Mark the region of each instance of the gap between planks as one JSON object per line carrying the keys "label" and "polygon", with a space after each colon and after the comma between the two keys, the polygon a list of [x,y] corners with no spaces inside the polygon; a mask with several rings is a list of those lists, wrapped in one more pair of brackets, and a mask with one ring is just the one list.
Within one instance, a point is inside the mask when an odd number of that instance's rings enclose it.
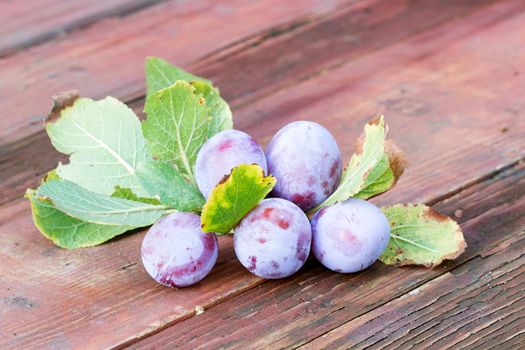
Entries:
{"label": "gap between planks", "polygon": [[482,183],[498,177],[503,174],[504,174],[509,170],[524,163],[525,161],[525,155],[523,157],[511,162],[502,165],[498,168],[485,174],[471,180],[449,191],[426,202],[427,205],[432,206],[453,196],[458,194],[463,191],[469,188]]}

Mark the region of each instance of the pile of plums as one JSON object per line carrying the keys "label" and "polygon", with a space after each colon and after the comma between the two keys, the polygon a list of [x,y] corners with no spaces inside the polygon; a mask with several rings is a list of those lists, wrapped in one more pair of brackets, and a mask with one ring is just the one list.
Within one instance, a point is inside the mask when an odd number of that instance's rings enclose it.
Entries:
{"label": "pile of plums", "polygon": [[[323,208],[315,213],[310,221],[305,213],[315,208],[331,195],[339,185],[342,173],[342,159],[336,141],[329,131],[319,124],[308,121],[297,121],[286,125],[274,135],[265,152],[255,140],[245,133],[237,130],[229,130],[218,133],[204,144],[197,157],[195,170],[197,186],[206,199],[220,180],[239,164],[258,164],[264,171],[278,180],[269,198],[263,200],[240,221],[234,230],[234,247],[237,258],[246,269],[258,276],[271,279],[288,277],[298,271],[305,263],[311,251],[322,264],[333,271],[344,273],[356,272],[366,268],[376,261],[388,244],[390,233],[389,222],[380,209],[365,200],[353,198]],[[167,286],[180,287],[192,285],[204,278],[212,269],[218,257],[218,243],[215,233],[202,233],[200,217],[194,213],[176,212],[161,219],[151,227],[144,239],[142,247],[142,260],[147,271],[156,281]]]}

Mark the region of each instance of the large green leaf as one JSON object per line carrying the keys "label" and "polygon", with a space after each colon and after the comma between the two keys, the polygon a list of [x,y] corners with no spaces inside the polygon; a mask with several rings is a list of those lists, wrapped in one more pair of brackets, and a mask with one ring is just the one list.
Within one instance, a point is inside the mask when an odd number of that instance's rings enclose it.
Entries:
{"label": "large green leaf", "polygon": [[190,82],[198,81],[211,85],[211,81],[194,75],[183,70],[158,57],[148,57],[146,60],[146,70],[147,92],[148,96],[158,91],[171,86],[178,80],[184,80]]}
{"label": "large green leaf", "polygon": [[355,197],[365,199],[371,198],[387,191],[395,185],[403,173],[407,163],[406,158],[402,150],[391,140],[386,140],[384,144],[385,149],[385,153],[381,159],[367,175],[363,186],[358,193],[353,196]]}
{"label": "large green leaf", "polygon": [[74,182],[91,191],[109,195],[113,193],[116,186],[128,188],[138,195],[143,196],[147,195],[136,176],[136,168],[149,157],[141,131],[140,123],[134,112],[121,102],[111,97],[96,101],[71,95],[56,99],[54,108],[46,121],[45,126],[52,143],[57,150],[70,156],[69,164],[60,164],[56,170],[60,178]]}
{"label": "large green leaf", "polygon": [[189,181],[194,184],[194,166],[198,151],[208,138],[210,115],[203,96],[195,93],[195,88],[186,81],[177,81],[176,83],[149,96],[146,102],[145,109],[147,120],[143,122],[142,128],[151,153],[158,159],[170,163]]}
{"label": "large green leaf", "polygon": [[323,207],[328,206],[347,199],[354,196],[367,186],[366,179],[385,156],[384,142],[387,135],[388,130],[383,118],[385,117],[381,116],[373,119],[365,125],[364,132],[357,141],[356,146],[356,150],[342,175],[338,188],[322,203],[310,212],[314,213]]}
{"label": "large green leaf", "polygon": [[74,249],[84,247],[88,247],[100,244],[114,237],[134,228],[133,226],[117,225],[103,225],[86,222],[67,215],[56,208],[46,199],[39,198],[34,191],[29,189],[26,193],[26,198],[30,199],[33,219],[36,226],[42,234],[58,246],[69,249]]}
{"label": "large green leaf", "polygon": [[260,166],[253,164],[242,164],[233,169],[230,175],[226,177],[212,191],[203,209],[201,219],[201,224],[203,232],[213,232],[225,234],[231,231],[241,219],[263,199],[272,190],[276,183],[276,179],[271,176],[264,176],[264,171]]}
{"label": "large green leaf", "polygon": [[162,203],[180,211],[185,211],[200,212],[204,203],[204,198],[197,188],[189,183],[170,165],[160,161],[155,161],[151,160],[138,170],[138,175],[144,187],[150,194],[158,197]]}
{"label": "large green leaf", "polygon": [[461,229],[454,220],[437,212],[426,205],[399,204],[382,208],[391,225],[391,236],[388,246],[379,259],[386,264],[399,266],[408,265],[423,265],[429,267],[439,265],[443,260],[456,258],[464,252],[466,245]]}
{"label": "large green leaf", "polygon": [[147,91],[148,96],[158,91],[169,87],[179,80],[185,80],[195,87],[196,94],[202,94],[205,99],[211,118],[208,135],[210,137],[221,131],[233,128],[233,120],[231,111],[225,100],[221,98],[218,88],[214,87],[211,81],[194,75],[179,68],[158,57],[149,57],[146,61],[146,69]]}
{"label": "large green leaf", "polygon": [[89,191],[72,182],[65,180],[49,180],[41,185],[35,192],[39,199],[46,200],[59,210],[70,216],[87,222],[105,225],[121,225],[137,227],[147,226],[153,223],[163,215],[167,211],[168,207],[161,205],[155,205],[128,200],[120,198],[112,197]]}

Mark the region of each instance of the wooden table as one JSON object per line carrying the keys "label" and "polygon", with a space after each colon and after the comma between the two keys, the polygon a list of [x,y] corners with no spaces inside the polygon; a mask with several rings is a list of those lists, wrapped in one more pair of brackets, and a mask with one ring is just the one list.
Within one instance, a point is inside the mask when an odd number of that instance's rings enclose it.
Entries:
{"label": "wooden table", "polygon": [[[0,3],[0,349],[203,348],[276,348],[503,349],[524,348],[525,334],[525,0],[437,0],[171,1],[119,0],[111,1],[8,0]],[[50,107],[50,96],[65,89],[78,88],[83,96],[99,99],[109,94],[125,101],[141,114],[145,89],[143,66],[146,55],[160,56],[195,73],[212,79],[233,107],[236,127],[249,133],[265,144],[276,130],[291,120],[308,119],[322,123],[334,133],[348,161],[356,137],[368,118],[384,112],[392,135],[407,152],[411,164],[396,189],[373,201],[380,205],[397,202],[425,202],[460,221],[469,247],[461,257],[435,268],[396,268],[377,263],[362,273],[347,275],[332,273],[311,259],[296,276],[270,282],[251,275],[235,260],[231,237],[220,238],[220,257],[213,272],[197,286],[177,290],[161,287],[148,277],[141,264],[139,250],[144,231],[134,232],[97,247],[72,251],[57,248],[37,231],[32,222],[28,202],[21,198],[26,187],[35,187],[44,173],[66,159],[52,148],[40,122]]]}

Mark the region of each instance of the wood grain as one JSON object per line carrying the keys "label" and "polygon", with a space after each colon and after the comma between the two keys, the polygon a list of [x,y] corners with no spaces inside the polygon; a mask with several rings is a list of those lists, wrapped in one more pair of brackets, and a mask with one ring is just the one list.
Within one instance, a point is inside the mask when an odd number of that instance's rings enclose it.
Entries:
{"label": "wood grain", "polygon": [[525,105],[521,97],[525,92],[525,58],[525,35],[507,35],[507,33],[525,33],[525,3],[521,1],[505,1],[482,9],[464,18],[421,33],[396,44],[352,60],[345,65],[309,80],[282,90],[236,110],[237,127],[246,130],[263,143],[282,126],[291,121],[305,119],[319,122],[333,132],[343,153],[348,157],[353,149],[355,140],[367,120],[376,114],[385,114],[392,136],[407,153],[410,164],[407,171],[395,189],[381,198],[386,201],[427,201],[444,193],[453,192],[483,177],[486,173],[517,161],[523,157],[525,125]]}
{"label": "wood grain", "polygon": [[[514,161],[520,156],[519,143],[524,122],[524,107],[520,97],[525,88],[520,75],[514,77],[512,67],[519,70],[525,56],[521,39],[512,38],[515,42],[501,42],[500,37],[503,30],[514,32],[524,30],[517,19],[508,24],[508,28],[496,30],[484,26],[523,9],[523,2],[509,1],[478,9],[462,20],[440,26],[396,45],[378,50],[373,42],[378,41],[386,45],[389,41],[380,37],[387,37],[393,40],[409,33],[401,26],[397,34],[391,27],[415,16],[413,12],[425,7],[405,8],[396,15],[367,6],[363,13],[389,13],[385,18],[386,25],[375,24],[356,7],[334,22],[331,17],[325,21],[339,23],[324,32],[326,41],[332,32],[343,33],[354,29],[345,23],[355,23],[355,33],[378,32],[358,47],[350,46],[340,54],[344,58],[353,57],[366,50],[376,50],[365,56],[354,59],[342,67],[299,85],[290,85],[294,75],[285,75],[283,81],[274,78],[276,71],[286,72],[286,61],[267,64],[278,51],[285,52],[280,40],[275,39],[275,47],[262,46],[261,51],[253,51],[251,56],[241,55],[238,66],[249,66],[251,71],[243,71],[229,79],[219,73],[225,66],[214,65],[214,71],[209,71],[223,91],[231,93],[237,127],[253,134],[264,144],[276,129],[290,120],[308,119],[320,122],[334,131],[342,150],[347,157],[351,154],[354,141],[368,117],[376,113],[385,113],[393,131],[393,137],[403,139],[403,147],[409,151],[409,159],[421,169],[410,167],[407,177],[425,168],[429,176],[420,178],[421,183],[413,184],[414,177],[402,181],[398,194],[407,190],[402,187],[405,182],[412,188],[420,188],[419,196],[411,200],[425,200],[439,193],[447,193],[474,181],[488,172]],[[6,188],[0,192],[0,204],[22,195],[26,187],[35,186],[39,178],[61,159],[51,146],[45,135],[40,134],[0,147],[0,175]],[[260,79],[262,92],[270,80],[288,87],[258,102],[235,108],[246,96],[243,91],[254,88],[245,77],[256,76],[257,66],[266,79]],[[309,67],[312,73],[324,65],[337,61],[337,54],[330,60],[322,51],[318,60],[313,52],[304,60],[306,64],[297,74]],[[307,51],[315,42],[307,39],[323,26],[319,23],[307,35],[302,32],[285,40],[292,49],[302,43]],[[472,11],[476,7],[452,11],[455,7],[444,6],[440,11],[451,19]],[[477,46],[471,47],[477,35],[487,43],[487,47],[497,47],[487,53]],[[454,48],[443,49],[457,30],[462,36]],[[501,53],[511,45],[515,59],[511,68],[507,63],[508,57]],[[470,161],[470,157],[479,149],[488,146],[486,154]],[[494,73],[510,77],[490,85]],[[451,132],[453,143],[449,145],[440,135]],[[458,175],[462,181],[440,181],[443,173],[451,179]],[[478,118],[482,123],[473,123],[469,131],[468,118]],[[516,91],[505,99],[498,99],[505,91]],[[139,112],[142,108],[142,102],[138,101],[132,106]],[[427,52],[442,52],[435,60]],[[334,45],[343,40],[332,34]],[[268,51],[271,55],[265,60],[259,59]],[[472,62],[477,63],[475,71],[469,70]],[[235,81],[244,81],[247,85],[242,88]],[[454,80],[450,78],[456,71],[460,72]],[[508,132],[502,133],[502,127],[508,125]],[[465,164],[473,168],[463,172]],[[422,41],[428,42],[425,46],[419,47]],[[431,176],[437,181],[428,181]],[[393,57],[401,58],[397,63]],[[463,89],[465,83],[470,89]]]}
{"label": "wood grain", "polygon": [[22,1],[10,0],[0,1],[0,58],[17,50],[39,44],[56,36],[62,35],[71,30],[92,24],[104,17],[125,15],[155,4],[161,0],[124,0],[102,1],[95,2],[88,0],[65,1],[55,0],[26,0]]}
{"label": "wood grain", "polygon": [[277,281],[269,281],[238,296],[209,309],[204,314],[183,321],[135,344],[131,348],[176,348],[186,349],[209,348],[283,348],[300,346],[326,333],[363,315],[435,278],[483,255],[497,245],[522,232],[525,224],[523,213],[525,209],[525,164],[519,164],[491,179],[475,185],[436,205],[437,209],[449,216],[461,209],[463,214],[459,220],[468,244],[467,250],[458,260],[446,263],[436,269],[414,268],[396,268],[377,263],[362,273],[345,275],[330,272],[314,261],[310,261],[299,273],[288,279]]}
{"label": "wood grain", "polygon": [[[222,2],[186,3],[179,6],[161,4],[128,17],[105,21],[0,61],[0,72],[15,72],[0,81],[0,99],[9,118],[0,119],[0,135],[8,135],[0,141],[0,195],[3,200],[0,215],[0,348],[57,348],[142,346],[215,346],[298,346],[365,314],[440,276],[487,254],[506,239],[522,231],[525,206],[524,164],[518,164],[500,172],[524,157],[525,112],[523,75],[525,52],[525,4],[519,0],[464,2],[453,7],[430,1],[430,12],[418,1],[398,1],[386,8],[383,2],[369,1],[357,5],[350,1],[329,5],[324,2],[271,2],[273,7],[257,2],[221,6]],[[225,93],[233,95],[237,125],[265,143],[274,131],[288,121],[305,118],[321,122],[333,131],[347,157],[356,137],[367,117],[384,111],[394,136],[407,151],[413,164],[398,187],[375,203],[391,203],[395,201],[438,201],[437,208],[451,215],[459,210],[470,248],[460,260],[433,270],[412,268],[396,269],[377,264],[364,273],[353,276],[332,274],[311,260],[299,274],[284,281],[266,282],[246,272],[235,259],[229,237],[222,238],[219,262],[209,278],[191,289],[172,290],[158,286],[145,274],[138,259],[143,230],[98,247],[69,252],[55,247],[34,229],[27,202],[19,200],[8,204],[61,158],[52,151],[38,124],[28,125],[27,116],[43,113],[49,92],[82,81],[93,98],[109,94],[136,101],[133,108],[140,110],[143,88],[142,63],[146,47],[181,64],[207,70]],[[522,339],[522,334],[511,331],[521,326],[508,318],[509,328],[493,330],[495,339],[511,349]],[[417,12],[436,13],[429,26],[415,25],[412,32],[400,24],[418,18]],[[235,64],[249,65],[237,76],[242,82],[231,82],[219,72]],[[314,47],[325,40],[344,47],[333,57]],[[355,31],[363,44],[344,44],[343,36]],[[303,60],[292,55],[302,42],[308,57]],[[214,28],[201,42],[193,38],[205,28]],[[206,316],[192,317],[196,306],[204,306]],[[200,21],[202,8],[209,8],[209,22]],[[174,36],[186,34],[175,46],[166,45]],[[240,76],[251,72],[260,85]],[[72,61],[81,62],[83,71],[72,69]],[[366,17],[366,5],[379,16]],[[281,50],[287,59],[282,62],[274,58]],[[173,35],[175,17],[181,25]],[[161,24],[153,27],[151,13]],[[235,25],[223,26],[225,18]],[[34,94],[28,103],[28,91]]]}
{"label": "wood grain", "polygon": [[253,43],[242,42],[220,52],[209,59],[196,62],[193,69],[203,76],[209,77],[219,84],[222,93],[229,99],[235,99],[234,105],[246,104],[274,91],[279,90],[333,69],[353,59],[401,41],[415,34],[463,17],[496,2],[491,0],[462,1],[434,0],[397,0],[391,1],[373,0],[356,2],[320,20],[311,22],[277,37],[263,38],[258,37]]}
{"label": "wood grain", "polygon": [[[495,341],[513,336],[520,330],[525,331],[525,237],[525,229],[487,252],[452,271],[445,274],[374,310],[343,325],[302,347],[306,349],[410,349],[419,348],[430,349],[489,348],[489,343],[493,346]],[[507,326],[512,323],[512,327]]]}
{"label": "wood grain", "polygon": [[214,269],[205,281],[190,288],[172,289],[160,286],[148,276],[140,263],[140,247],[144,232],[132,233],[106,244],[92,248],[69,251],[57,247],[37,232],[30,218],[28,202],[21,200],[2,208],[0,212],[0,277],[0,349],[38,348],[109,348],[142,336],[193,314],[197,305],[207,307],[261,283],[262,279],[256,278],[238,264],[234,255],[230,237],[221,237],[219,258]]}
{"label": "wood grain", "polygon": [[50,95],[76,87],[84,97],[100,98],[110,95],[129,102],[143,95],[145,89],[144,70],[144,58],[151,55],[164,57],[184,68],[192,62],[216,51],[252,37],[266,36],[278,29],[288,28],[290,23],[303,23],[337,10],[353,0],[337,0],[328,2],[320,0],[293,1],[263,0],[246,2],[241,0],[203,1],[174,1],[162,3],[125,17],[116,17],[98,21],[96,26],[87,27],[36,47],[32,47],[0,60],[0,97],[3,113],[9,117],[0,119],[0,145],[19,140],[42,129],[41,120],[50,108]]}

